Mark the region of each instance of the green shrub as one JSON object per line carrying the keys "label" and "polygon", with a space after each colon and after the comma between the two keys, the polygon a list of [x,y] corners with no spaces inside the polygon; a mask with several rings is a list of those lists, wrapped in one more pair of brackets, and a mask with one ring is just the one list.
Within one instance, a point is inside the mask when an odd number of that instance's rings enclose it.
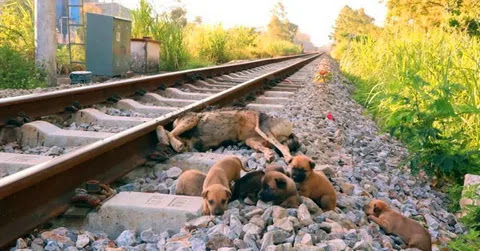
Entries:
{"label": "green shrub", "polygon": [[29,89],[46,86],[45,78],[45,74],[41,71],[36,68],[34,61],[25,57],[18,52],[3,44],[0,48],[0,89],[7,89],[11,88],[16,89]]}
{"label": "green shrub", "polygon": [[347,45],[343,44],[339,54],[341,69],[357,83],[358,89],[356,96],[357,100],[366,106],[380,124],[407,145],[411,154],[410,165],[413,171],[424,170],[430,174],[453,179],[460,183],[465,173],[480,173],[480,94],[480,49],[480,40],[460,33],[449,33],[433,30],[427,34],[406,30],[401,33],[389,33],[386,29],[378,39],[351,40]]}

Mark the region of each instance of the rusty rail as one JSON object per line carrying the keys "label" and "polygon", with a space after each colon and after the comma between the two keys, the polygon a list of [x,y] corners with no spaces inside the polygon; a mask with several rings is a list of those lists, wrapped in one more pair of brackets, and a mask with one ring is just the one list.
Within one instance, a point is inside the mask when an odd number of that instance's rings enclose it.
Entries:
{"label": "rusty rail", "polygon": [[146,161],[146,156],[154,150],[158,141],[155,132],[158,125],[166,125],[185,112],[194,111],[199,111],[210,105],[224,106],[258,88],[271,79],[288,75],[320,56],[320,54],[313,54],[302,60],[246,82],[179,109],[175,111],[79,149],[49,161],[0,179],[0,247],[4,247],[23,234],[54,217],[60,215],[68,208],[70,199],[73,195],[74,189],[90,179],[96,179],[104,183],[110,183],[126,174]]}
{"label": "rusty rail", "polygon": [[0,99],[0,127],[9,123],[21,124],[24,119],[35,119],[47,115],[63,112],[67,107],[71,107],[74,103],[86,106],[104,102],[113,97],[127,97],[133,95],[137,92],[152,91],[182,82],[193,76],[210,77],[229,73],[295,58],[307,56],[308,55],[295,55],[290,56],[266,59],[262,59],[249,62],[218,66],[208,67],[156,75],[134,79],[125,80],[77,88],[62,90],[41,94],[27,95],[9,98]]}

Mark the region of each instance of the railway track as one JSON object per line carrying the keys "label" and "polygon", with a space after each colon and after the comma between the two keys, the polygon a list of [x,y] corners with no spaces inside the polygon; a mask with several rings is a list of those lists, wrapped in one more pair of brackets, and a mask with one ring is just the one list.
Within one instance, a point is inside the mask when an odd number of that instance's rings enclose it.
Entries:
{"label": "railway track", "polygon": [[[110,183],[123,176],[146,161],[148,155],[155,149],[157,142],[155,130],[158,125],[166,125],[185,112],[199,111],[208,106],[224,106],[232,104],[235,100],[244,102],[246,96],[249,103],[247,108],[265,111],[274,111],[280,109],[282,102],[286,102],[290,93],[299,87],[294,80],[280,81],[319,56],[319,54],[311,54],[271,59],[171,73],[136,79],[71,89],[36,95],[30,95],[4,99],[0,99],[0,124],[3,138],[19,140],[22,145],[33,147],[59,147],[71,151],[55,158],[37,155],[0,152],[0,171],[5,166],[12,167],[7,176],[0,179],[0,247],[4,247],[17,238],[40,224],[65,212],[74,193],[74,189],[89,180],[95,179],[105,183]],[[95,124],[95,131],[72,130],[71,121],[77,124]],[[262,89],[268,83],[269,90]],[[119,111],[129,111],[124,114],[118,114]],[[255,98],[259,90],[261,95]]]}

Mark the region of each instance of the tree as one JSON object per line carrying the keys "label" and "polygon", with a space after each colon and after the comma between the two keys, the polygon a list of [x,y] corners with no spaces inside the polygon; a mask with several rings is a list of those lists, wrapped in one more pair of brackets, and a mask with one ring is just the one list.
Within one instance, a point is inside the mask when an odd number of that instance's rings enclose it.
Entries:
{"label": "tree", "polygon": [[363,9],[354,10],[348,6],[344,6],[341,10],[336,21],[333,34],[332,33],[331,38],[337,43],[344,40],[355,39],[359,39],[367,37],[376,36],[380,29],[374,25],[374,19],[366,14]]}
{"label": "tree", "polygon": [[389,0],[387,3],[388,12],[387,13],[387,25],[393,28],[400,28],[403,26],[411,26],[417,29],[421,29],[427,31],[433,28],[442,28],[447,29],[452,28],[464,31],[471,35],[480,35],[480,1],[476,0],[431,0],[427,1],[415,0]]}
{"label": "tree", "polygon": [[272,16],[268,25],[268,33],[272,36],[278,38],[282,40],[286,40],[292,42],[298,30],[298,26],[290,22],[287,18],[287,13],[284,6],[281,2],[278,2],[273,8],[271,12]]}
{"label": "tree", "polygon": [[182,7],[177,7],[173,9],[172,9],[169,14],[171,20],[178,25],[182,27],[185,27],[187,23],[186,13],[187,13],[186,9]]}

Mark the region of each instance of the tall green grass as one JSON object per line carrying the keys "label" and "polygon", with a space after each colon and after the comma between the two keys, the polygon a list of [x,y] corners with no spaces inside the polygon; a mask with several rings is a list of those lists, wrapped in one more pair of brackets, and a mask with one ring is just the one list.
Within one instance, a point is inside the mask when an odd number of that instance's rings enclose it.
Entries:
{"label": "tall green grass", "polygon": [[401,33],[391,33],[385,30],[379,38],[347,42],[336,47],[333,54],[339,58],[341,69],[356,81],[358,89],[356,97],[374,116],[383,127],[406,143],[411,153],[410,164],[413,171],[424,169],[427,173],[461,182],[465,173],[480,173],[480,40],[461,33],[450,33],[432,30],[426,34],[406,30]]}

